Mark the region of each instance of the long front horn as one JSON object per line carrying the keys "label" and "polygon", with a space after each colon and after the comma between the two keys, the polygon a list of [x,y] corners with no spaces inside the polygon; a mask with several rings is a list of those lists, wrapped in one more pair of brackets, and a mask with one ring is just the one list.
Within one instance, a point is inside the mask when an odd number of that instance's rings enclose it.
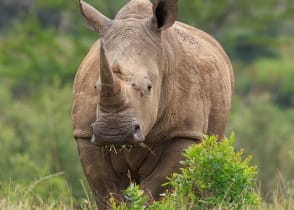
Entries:
{"label": "long front horn", "polygon": [[100,47],[100,77],[101,85],[100,100],[100,104],[106,107],[109,106],[117,106],[122,104],[125,100],[122,91],[121,86],[118,80],[113,74],[106,56],[106,50],[104,41],[101,38]]}

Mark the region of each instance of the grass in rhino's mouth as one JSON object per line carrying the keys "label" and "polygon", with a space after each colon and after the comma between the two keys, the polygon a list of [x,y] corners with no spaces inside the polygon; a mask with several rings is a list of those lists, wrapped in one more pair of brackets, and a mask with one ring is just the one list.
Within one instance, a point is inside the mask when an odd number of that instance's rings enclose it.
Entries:
{"label": "grass in rhino's mouth", "polygon": [[151,148],[147,145],[143,143],[140,143],[136,145],[122,144],[112,144],[100,146],[98,146],[103,153],[109,152],[113,152],[117,154],[117,153],[122,151],[126,151],[130,152],[133,148],[137,147],[141,147],[146,149],[149,150],[153,155],[154,153]]}

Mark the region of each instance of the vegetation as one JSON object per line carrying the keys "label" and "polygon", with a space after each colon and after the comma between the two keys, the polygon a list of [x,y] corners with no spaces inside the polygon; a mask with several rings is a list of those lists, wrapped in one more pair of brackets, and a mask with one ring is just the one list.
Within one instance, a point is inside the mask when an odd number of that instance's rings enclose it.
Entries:
{"label": "vegetation", "polygon": [[[74,140],[72,136],[70,115],[72,95],[72,84],[76,70],[93,42],[98,38],[97,34],[86,30],[80,17],[76,1],[58,0],[25,0],[2,0],[0,4],[0,155],[0,209],[36,209],[53,208],[71,209],[77,206],[93,208],[91,196],[87,197],[88,189],[80,183],[86,183],[80,165]],[[179,19],[204,30],[216,37],[228,53],[233,63],[235,74],[235,96],[227,132],[236,132],[235,148],[244,148],[244,155],[252,154],[252,163],[258,166],[257,182],[263,199],[259,209],[289,209],[293,204],[294,155],[294,96],[293,69],[294,43],[293,39],[294,31],[293,15],[294,5],[291,0],[280,1],[276,0],[261,1],[254,3],[238,0],[201,1],[179,1]],[[127,0],[87,0],[111,18]]]}
{"label": "vegetation", "polygon": [[[148,207],[146,204],[147,199],[138,185],[131,183],[129,187],[123,191],[124,197],[124,201],[120,201],[110,198],[109,203],[112,210],[140,210],[145,209],[152,210],[183,209],[187,210],[192,209],[231,209],[278,210],[291,209],[294,203],[294,195],[293,186],[281,186],[273,192],[272,203],[260,202],[260,197],[256,192],[256,167],[251,164],[251,156],[245,157],[242,150],[235,152],[233,148],[234,138],[232,134],[230,139],[224,139],[224,141],[218,142],[215,137],[207,137],[200,145],[193,145],[184,151],[185,160],[182,161],[182,168],[180,172],[172,174],[164,185],[169,185],[171,188],[164,193],[161,200],[151,202]],[[72,195],[68,185],[64,185],[65,192],[58,195],[53,199],[45,197],[34,190],[38,185],[46,185],[46,182],[54,182],[55,178],[62,175],[62,172],[44,177],[25,187],[18,185],[13,187],[11,182],[8,188],[1,191],[0,196],[0,208],[3,209],[91,209],[97,209],[95,204],[88,194],[83,184],[84,198],[77,203]],[[48,191],[54,192],[53,187]]]}
{"label": "vegetation", "polygon": [[[232,146],[234,139],[232,135],[230,139],[225,139],[221,142],[217,142],[216,137],[208,137],[199,145],[193,145],[184,152],[185,159],[182,163],[183,167],[180,173],[175,173],[170,177],[165,185],[170,185],[172,189],[166,192],[162,197],[161,201],[155,201],[146,209],[192,209],[196,210],[209,209],[243,209],[251,206],[256,207],[259,202],[259,197],[254,190],[255,183],[256,167],[249,165],[250,156],[242,160],[243,151],[235,152]],[[144,209],[146,199],[143,197],[143,192],[136,186],[132,183],[129,188],[124,191],[127,202],[122,202],[117,206],[112,198],[110,202],[112,206],[114,210],[126,209],[134,210],[137,209]]]}

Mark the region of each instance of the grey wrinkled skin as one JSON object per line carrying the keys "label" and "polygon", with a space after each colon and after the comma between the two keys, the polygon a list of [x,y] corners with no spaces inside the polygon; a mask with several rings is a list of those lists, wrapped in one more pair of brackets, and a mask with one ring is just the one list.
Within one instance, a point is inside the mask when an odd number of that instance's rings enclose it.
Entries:
{"label": "grey wrinkled skin", "polygon": [[[200,143],[204,135],[217,135],[221,139],[224,133],[230,108],[233,91],[233,73],[230,61],[223,49],[216,40],[206,33],[198,29],[176,21],[177,9],[177,0],[158,0],[153,4],[147,0],[132,0],[117,13],[114,20],[109,19],[85,2],[81,1],[80,6],[82,15],[88,28],[100,34],[101,38],[95,42],[81,64],[76,75],[73,87],[73,101],[72,116],[74,135],[76,139],[80,160],[89,183],[97,202],[99,209],[106,209],[109,196],[112,195],[121,200],[121,191],[127,187],[131,181],[138,183],[148,197],[150,201],[159,199],[166,188],[161,185],[171,173],[179,170],[183,150],[192,144]],[[117,147],[115,151],[104,151],[105,145]],[[124,145],[131,145],[131,149],[121,150]]]}
{"label": "grey wrinkled skin", "polygon": [[[95,138],[92,142],[99,145],[118,144],[134,144],[139,143],[144,141],[144,136],[141,132],[136,130],[136,125],[139,125],[136,121],[132,112],[128,110],[120,110],[119,112],[115,113],[110,112],[110,113],[101,112],[98,119],[92,124],[93,134]],[[135,140],[133,137],[134,135],[138,137]],[[100,139],[100,141],[96,143],[96,139]]]}

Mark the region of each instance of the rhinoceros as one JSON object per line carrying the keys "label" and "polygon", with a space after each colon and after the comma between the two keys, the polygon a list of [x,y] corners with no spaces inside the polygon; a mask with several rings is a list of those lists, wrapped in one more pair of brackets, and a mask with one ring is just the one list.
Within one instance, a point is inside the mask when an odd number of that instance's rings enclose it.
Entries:
{"label": "rhinoceros", "polygon": [[[93,45],[81,64],[76,75],[73,87],[73,104],[72,115],[74,136],[76,140],[80,159],[83,169],[94,195],[99,209],[107,208],[107,198],[111,195],[120,196],[122,190],[126,188],[131,182],[136,182],[149,198],[157,200],[166,188],[161,185],[171,173],[178,171],[183,150],[191,145],[201,142],[204,135],[216,135],[220,138],[223,136],[231,106],[231,100],[233,92],[233,73],[230,61],[220,44],[211,36],[201,30],[177,21],[177,0],[158,0],[152,3],[148,0],[131,0],[119,11],[113,20],[106,17],[86,2],[80,1],[80,9],[84,20],[89,29],[99,33],[100,37]],[[106,151],[107,146],[114,149]]]}

